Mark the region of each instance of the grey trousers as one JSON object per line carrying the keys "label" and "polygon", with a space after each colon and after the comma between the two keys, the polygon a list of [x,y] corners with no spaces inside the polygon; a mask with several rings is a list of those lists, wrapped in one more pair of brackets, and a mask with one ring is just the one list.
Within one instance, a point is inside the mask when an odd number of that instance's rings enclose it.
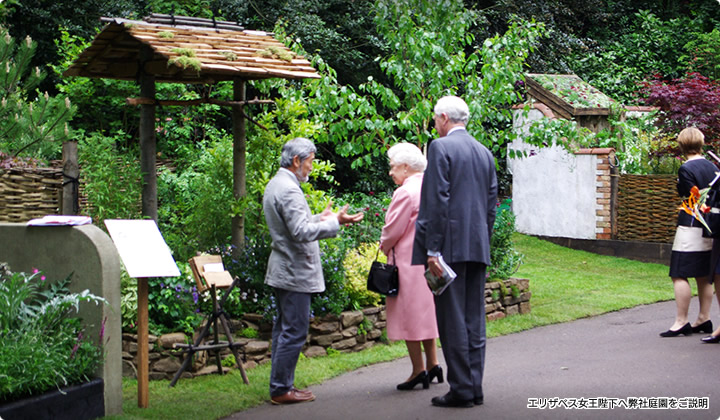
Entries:
{"label": "grey trousers", "polygon": [[435,296],[435,305],[440,339],[447,368],[447,378],[452,396],[458,399],[467,400],[483,397],[482,383],[485,360],[486,332],[485,317],[485,281],[486,267],[483,263],[466,262],[449,264],[457,274],[455,281],[439,296]]}
{"label": "grey trousers", "polygon": [[271,367],[269,386],[271,397],[283,395],[293,388],[295,369],[302,347],[306,341],[309,324],[311,294],[296,292],[275,288],[277,303],[278,315],[272,331]]}

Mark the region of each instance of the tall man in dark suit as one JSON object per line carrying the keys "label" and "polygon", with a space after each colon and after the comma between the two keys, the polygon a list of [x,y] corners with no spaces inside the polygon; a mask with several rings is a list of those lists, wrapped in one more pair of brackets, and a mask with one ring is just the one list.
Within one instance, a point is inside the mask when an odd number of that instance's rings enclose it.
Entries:
{"label": "tall man in dark suit", "polygon": [[439,99],[434,109],[435,127],[440,137],[430,143],[428,150],[428,165],[424,175],[419,213],[417,220],[412,264],[424,264],[438,277],[442,273],[438,259],[441,255],[458,276],[455,280],[441,295],[435,297],[436,312],[442,349],[448,370],[447,376],[450,390],[447,394],[432,398],[432,405],[447,407],[469,407],[483,403],[482,379],[484,366],[486,337],[485,322],[485,284],[486,268],[490,261],[490,239],[495,218],[497,197],[497,182],[494,158],[488,149],[469,135],[465,128],[469,117],[469,107],[460,97],[447,96]]}

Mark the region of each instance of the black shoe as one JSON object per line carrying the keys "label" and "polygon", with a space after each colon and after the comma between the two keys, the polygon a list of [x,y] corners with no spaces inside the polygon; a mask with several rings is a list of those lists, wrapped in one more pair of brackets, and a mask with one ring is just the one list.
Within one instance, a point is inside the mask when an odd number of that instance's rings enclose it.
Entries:
{"label": "black shoe", "polygon": [[433,406],[446,407],[462,407],[464,408],[473,407],[474,403],[474,399],[467,400],[463,400],[453,397],[449,392],[442,396],[433,397],[431,401]]}
{"label": "black shoe", "polygon": [[708,344],[716,343],[720,343],[720,336],[715,336],[711,335],[706,337],[701,338],[701,341],[704,343],[710,343]]}
{"label": "black shoe", "polygon": [[412,390],[418,383],[422,383],[424,389],[429,389],[429,381],[427,371],[423,371],[410,380],[406,382],[397,385],[397,390]]}
{"label": "black shoe", "polygon": [[690,323],[686,323],[683,327],[678,330],[672,331],[674,330],[668,330],[659,334],[662,337],[675,337],[681,334],[685,335],[686,336],[691,335],[693,331],[693,328]]}
{"label": "black shoe", "polygon": [[708,320],[697,326],[693,327],[692,328],[692,332],[695,333],[712,333],[713,331],[713,326],[712,321]]}
{"label": "black shoe", "polygon": [[483,405],[484,401],[484,398],[482,397],[476,397],[473,399],[474,405]]}
{"label": "black shoe", "polygon": [[436,365],[428,371],[428,382],[432,382],[434,378],[437,378],[437,383],[443,383],[444,379],[443,378],[443,371],[440,365]]}

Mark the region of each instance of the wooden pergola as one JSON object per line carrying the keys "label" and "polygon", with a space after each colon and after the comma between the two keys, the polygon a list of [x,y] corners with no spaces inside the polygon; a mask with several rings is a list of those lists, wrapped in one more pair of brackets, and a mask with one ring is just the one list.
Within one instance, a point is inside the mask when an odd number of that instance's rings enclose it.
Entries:
{"label": "wooden pergola", "polygon": [[[270,33],[244,29],[236,23],[197,18],[153,14],[142,21],[113,18],[102,18],[108,23],[95,38],[92,43],[65,72],[63,76],[76,76],[138,81],[142,98],[130,98],[127,103],[141,106],[140,123],[141,169],[144,174],[142,201],[142,214],[157,221],[157,201],[155,115],[155,105],[191,105],[205,102],[232,107],[234,147],[233,193],[236,200],[246,195],[245,161],[246,141],[246,117],[242,107],[255,103],[267,103],[272,101],[246,101],[246,81],[269,78],[303,79],[320,77],[307,59],[296,55]],[[190,101],[158,100],[155,96],[155,82],[206,84],[213,84],[222,81],[233,81],[233,98],[229,100],[206,98]],[[243,247],[244,231],[244,219],[240,215],[232,220],[232,243],[238,250]]]}
{"label": "wooden pergola", "polygon": [[[243,107],[252,104],[273,102],[268,100],[246,100],[246,81],[269,78],[303,79],[320,77],[308,61],[287,48],[269,32],[246,30],[236,23],[189,17],[153,14],[141,21],[113,18],[102,18],[108,23],[63,75],[138,81],[141,98],[128,98],[128,104],[141,106],[139,130],[141,168],[144,178],[142,193],[142,214],[157,221],[157,193],[155,111],[157,105],[193,105],[201,103],[211,103],[231,107],[233,131],[233,195],[236,200],[246,196],[246,118]],[[222,81],[233,81],[233,99],[204,98],[190,101],[164,100],[156,98],[155,82],[205,84],[213,84]],[[148,286],[147,279],[138,279],[138,406],[148,407]],[[244,245],[244,216],[235,216],[232,221],[232,244],[238,252]]]}

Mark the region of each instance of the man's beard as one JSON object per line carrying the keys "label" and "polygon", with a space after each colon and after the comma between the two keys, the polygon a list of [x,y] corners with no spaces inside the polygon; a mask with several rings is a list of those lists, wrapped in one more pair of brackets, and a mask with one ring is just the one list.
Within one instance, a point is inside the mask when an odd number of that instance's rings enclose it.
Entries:
{"label": "man's beard", "polygon": [[303,176],[302,172],[302,168],[298,168],[297,170],[296,168],[295,174],[300,183],[304,183],[308,181],[309,180],[309,176],[307,175]]}

